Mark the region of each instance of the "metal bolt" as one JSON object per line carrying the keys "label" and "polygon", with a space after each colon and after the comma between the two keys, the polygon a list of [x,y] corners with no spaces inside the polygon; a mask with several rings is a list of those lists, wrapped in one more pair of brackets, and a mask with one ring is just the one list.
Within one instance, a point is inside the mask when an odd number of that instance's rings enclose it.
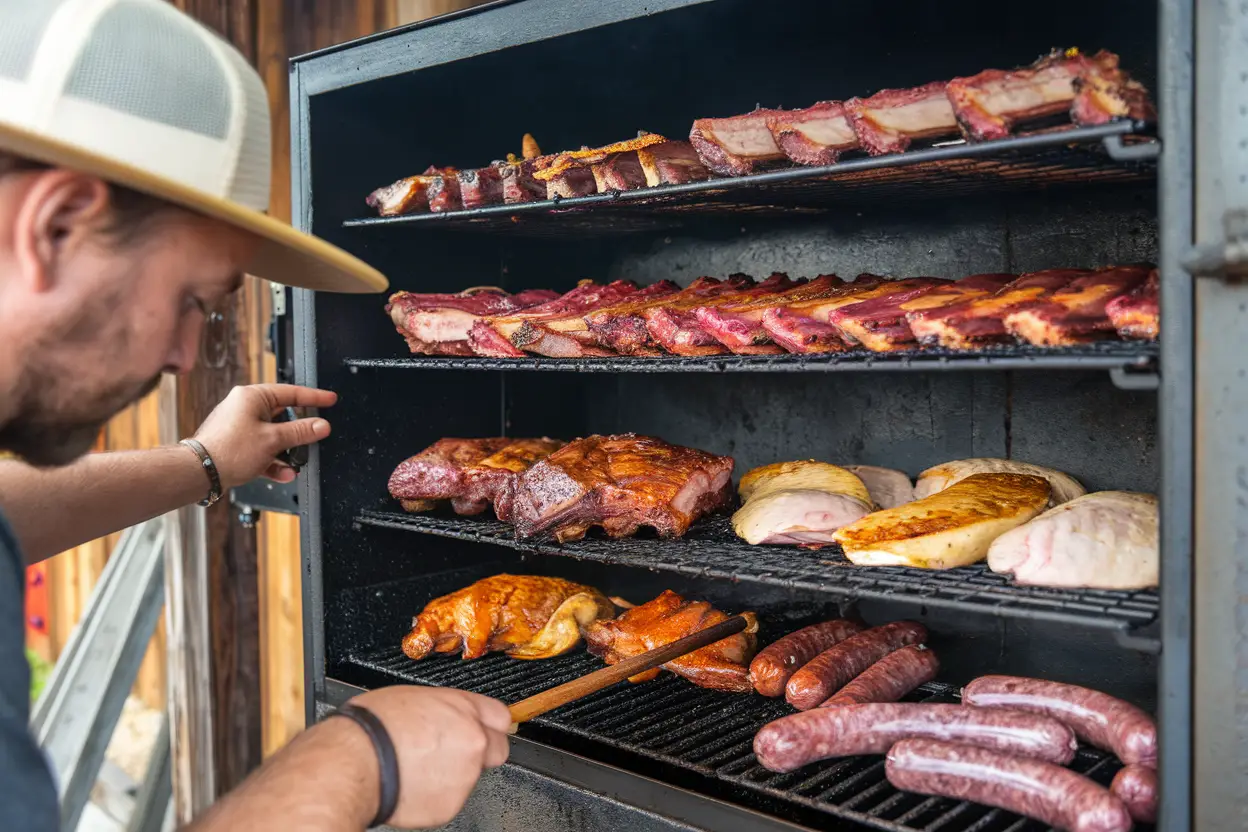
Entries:
{"label": "metal bolt", "polygon": [[249,506],[242,506],[239,511],[238,518],[239,523],[245,528],[250,529],[256,525],[256,515],[254,509]]}

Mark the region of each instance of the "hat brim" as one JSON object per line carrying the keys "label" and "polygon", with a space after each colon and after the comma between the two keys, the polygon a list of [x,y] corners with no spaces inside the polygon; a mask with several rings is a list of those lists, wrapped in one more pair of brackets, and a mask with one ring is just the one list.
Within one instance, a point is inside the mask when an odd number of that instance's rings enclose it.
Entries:
{"label": "hat brim", "polygon": [[349,253],[318,238],[300,231],[263,213],[91,152],[85,149],[7,124],[0,123],[0,148],[23,157],[96,175],[108,181],[152,195],[219,220],[255,235],[259,243],[252,260],[245,268],[246,273],[282,284],[320,291],[347,293],[375,293],[387,290],[388,281],[380,272]]}

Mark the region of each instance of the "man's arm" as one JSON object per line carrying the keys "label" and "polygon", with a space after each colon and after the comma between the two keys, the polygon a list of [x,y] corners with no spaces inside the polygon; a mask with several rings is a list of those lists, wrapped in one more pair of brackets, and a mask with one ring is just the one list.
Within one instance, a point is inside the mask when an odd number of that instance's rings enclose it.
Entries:
{"label": "man's arm", "polygon": [[[29,564],[205,498],[211,484],[196,455],[187,447],[179,445],[142,451],[90,454],[63,468],[38,469],[16,460],[0,460],[0,504],[15,533]],[[284,449],[312,443],[330,434],[325,419],[311,418],[276,424],[268,421],[285,407],[329,407],[336,399],[334,393],[289,385],[256,385],[236,388],[208,417],[196,435],[216,463],[223,489],[233,488],[263,474],[281,482],[292,481],[296,473],[274,459]]]}
{"label": "man's arm", "polygon": [[[396,749],[399,782],[398,805],[390,821],[395,827],[420,829],[445,825],[459,812],[483,770],[500,766],[508,759],[510,715],[504,703],[477,694],[446,688],[392,686],[362,694],[351,701],[372,711],[382,722]],[[378,759],[371,741],[357,724],[337,716],[306,730],[181,832],[247,832],[277,829],[297,829],[303,832],[362,832],[378,812],[380,773]]]}

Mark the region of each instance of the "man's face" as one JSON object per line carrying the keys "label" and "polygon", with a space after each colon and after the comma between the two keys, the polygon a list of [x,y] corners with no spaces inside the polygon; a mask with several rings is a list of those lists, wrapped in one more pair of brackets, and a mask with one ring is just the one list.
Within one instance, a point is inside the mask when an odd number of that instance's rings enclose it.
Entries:
{"label": "man's face", "polygon": [[[249,235],[213,220],[175,208],[156,214],[128,235],[116,233],[106,186],[88,177],[56,170],[5,178],[0,184],[0,381],[7,381],[11,407],[0,406],[0,449],[12,450],[34,465],[64,465],[90,450],[101,427],[116,413],[155,389],[163,372],[184,373],[194,367],[205,322],[230,292],[237,288],[254,243]],[[20,362],[16,367],[4,367],[9,360]]]}

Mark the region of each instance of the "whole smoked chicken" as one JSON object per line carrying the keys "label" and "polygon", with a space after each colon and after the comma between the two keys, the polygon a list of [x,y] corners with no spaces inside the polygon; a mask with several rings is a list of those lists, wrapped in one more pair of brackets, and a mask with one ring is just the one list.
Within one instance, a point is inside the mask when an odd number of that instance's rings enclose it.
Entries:
{"label": "whole smoked chicken", "polygon": [[614,605],[596,589],[556,577],[522,576],[499,574],[433,600],[413,620],[413,628],[402,641],[402,650],[410,659],[419,660],[433,653],[451,653],[462,651],[462,659],[477,659],[492,651],[505,651],[509,657],[520,659],[544,659],[567,653],[579,642],[583,631],[597,619],[610,618],[615,612]]}
{"label": "whole smoked chicken", "polygon": [[[616,619],[595,621],[587,627],[584,634],[589,651],[612,666],[622,660],[668,644],[693,633],[726,620],[730,616],[704,601],[687,601],[675,592],[666,590],[656,598],[642,605],[629,609]],[[701,687],[730,692],[750,693],[753,689],[748,677],[748,667],[757,649],[757,621],[753,612],[742,613],[750,622],[745,630],[652,669],[628,678],[634,684],[657,678],[661,669],[669,670]]]}

